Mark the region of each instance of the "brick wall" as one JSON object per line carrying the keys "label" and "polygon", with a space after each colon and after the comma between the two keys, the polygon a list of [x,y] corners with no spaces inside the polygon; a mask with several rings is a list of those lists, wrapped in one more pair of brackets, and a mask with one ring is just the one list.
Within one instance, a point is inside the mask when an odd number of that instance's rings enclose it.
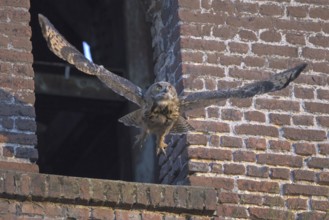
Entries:
{"label": "brick wall", "polygon": [[33,105],[35,100],[34,91],[34,73],[32,67],[33,57],[31,52],[32,46],[30,41],[31,33],[31,29],[29,25],[30,18],[29,9],[30,4],[28,0],[0,0],[0,99],[0,168],[29,171],[35,172],[39,168],[33,163],[37,160],[38,154],[35,148],[37,140],[35,133],[36,129],[35,114]]}
{"label": "brick wall", "polygon": [[195,110],[187,113],[190,123],[197,129],[185,137],[174,137],[168,140],[170,144],[167,158],[161,156],[160,161],[161,168],[160,177],[162,182],[172,184],[186,184],[216,187],[219,199],[217,213],[221,217],[272,219],[323,219],[329,207],[328,197],[329,193],[329,143],[328,139],[329,123],[329,78],[328,74],[329,18],[329,6],[327,1],[289,0],[280,1],[246,0],[178,0],[163,3],[159,1],[151,6],[155,28],[153,32],[156,62],[155,71],[160,79],[166,78],[187,92],[236,87],[252,81],[267,78],[274,72],[278,72],[302,62],[306,62],[310,65],[295,82],[282,91],[242,100],[236,99],[220,102],[215,106]]}
{"label": "brick wall", "polygon": [[96,220],[103,219],[162,220],[162,219],[193,220],[210,219],[216,207],[216,194],[214,189],[202,187],[178,186],[169,186],[149,184],[133,183],[117,181],[92,179],[16,172],[0,170],[0,219],[91,219]]}

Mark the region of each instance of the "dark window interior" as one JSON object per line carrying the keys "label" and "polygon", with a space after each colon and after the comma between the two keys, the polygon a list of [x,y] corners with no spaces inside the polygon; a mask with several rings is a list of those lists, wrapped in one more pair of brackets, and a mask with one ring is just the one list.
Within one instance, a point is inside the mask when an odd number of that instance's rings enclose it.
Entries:
{"label": "dark window interior", "polygon": [[[36,101],[35,105],[36,113],[39,157],[37,162],[42,173],[98,178],[148,182],[156,182],[156,169],[150,168],[150,163],[154,168],[155,158],[153,148],[148,148],[147,152],[131,148],[137,130],[120,125],[117,119],[135,109],[137,107],[130,104],[123,98],[115,94],[95,77],[83,74],[51,53],[42,37],[37,18],[38,13],[44,14],[65,37],[71,43],[81,51],[83,40],[90,45],[93,61],[104,66],[115,73],[129,79],[142,87],[153,82],[151,41],[149,25],[145,20],[144,10],[141,4],[131,8],[134,1],[110,0],[31,0],[31,14],[32,40],[34,61]],[[138,11],[140,19],[134,17],[129,19],[129,14]],[[143,51],[142,58],[134,56],[136,50]],[[150,161],[143,160],[144,156],[152,154]],[[134,67],[137,58],[144,69],[138,66]],[[131,32],[135,30],[142,30],[137,34]]]}

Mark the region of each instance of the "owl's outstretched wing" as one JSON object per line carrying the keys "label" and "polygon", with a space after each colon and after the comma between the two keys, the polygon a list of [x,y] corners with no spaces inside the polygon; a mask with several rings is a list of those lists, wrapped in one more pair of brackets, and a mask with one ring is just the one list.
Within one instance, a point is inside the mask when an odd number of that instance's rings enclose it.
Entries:
{"label": "owl's outstretched wing", "polygon": [[61,35],[47,18],[39,13],[39,21],[43,35],[47,42],[49,49],[56,55],[60,58],[68,62],[84,73],[96,76],[111,89],[116,93],[135,103],[140,106],[144,103],[142,96],[142,89],[134,84],[130,81],[115,74],[109,71],[102,66],[97,65],[85,58],[83,54],[82,54]]}
{"label": "owl's outstretched wing", "polygon": [[288,86],[290,82],[297,78],[301,72],[307,65],[306,62],[295,67],[280,73],[274,75],[267,80],[262,81],[258,81],[238,88],[226,90],[221,90],[198,92],[190,94],[185,97],[180,98],[181,104],[181,112],[197,108],[204,107],[218,103],[220,101],[230,98],[245,98],[254,96],[260,94],[277,91],[282,89]]}

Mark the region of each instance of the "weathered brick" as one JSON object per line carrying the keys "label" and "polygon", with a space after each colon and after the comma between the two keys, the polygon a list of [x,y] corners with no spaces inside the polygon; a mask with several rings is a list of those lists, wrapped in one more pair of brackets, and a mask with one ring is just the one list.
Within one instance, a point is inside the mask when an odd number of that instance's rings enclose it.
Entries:
{"label": "weathered brick", "polygon": [[311,211],[309,212],[305,212],[299,213],[297,219],[308,220],[314,220],[325,219],[326,217],[326,213],[322,212]]}
{"label": "weathered brick", "polygon": [[238,150],[240,151],[235,151],[233,154],[233,160],[237,162],[241,162],[243,161],[248,162],[252,162],[256,161],[256,154],[254,152],[250,151],[242,151]]}
{"label": "weathered brick", "polygon": [[265,150],[266,148],[266,139],[259,138],[255,138],[252,137],[245,139],[245,144],[247,148],[258,150]]}
{"label": "weathered brick", "polygon": [[281,34],[279,32],[273,31],[269,30],[271,31],[265,31],[260,34],[260,39],[264,40],[262,41],[271,42],[280,42],[281,40]]}
{"label": "weathered brick", "polygon": [[210,165],[209,167],[208,163],[195,161],[189,161],[188,164],[188,168],[189,172],[209,172],[210,170]]}
{"label": "weathered brick", "polygon": [[318,147],[320,155],[321,154],[325,155],[329,155],[329,144],[319,144]]}
{"label": "weathered brick", "polygon": [[329,187],[311,185],[293,184],[284,184],[283,187],[283,193],[286,195],[296,195],[301,196],[299,195],[312,196],[328,196],[329,194]]}
{"label": "weathered brick", "polygon": [[195,130],[199,131],[210,132],[222,132],[220,133],[229,132],[230,130],[229,125],[226,123],[210,121],[203,121],[189,120],[189,122],[195,129]]}
{"label": "weathered brick", "polygon": [[326,132],[323,130],[317,130],[305,129],[293,128],[285,127],[282,129],[283,133],[283,137],[284,137],[291,140],[296,140],[315,141],[321,141],[326,139]]}
{"label": "weathered brick", "polygon": [[262,205],[263,201],[263,197],[261,195],[247,194],[241,194],[240,197],[240,202],[243,204],[249,204],[258,205]]}
{"label": "weathered brick", "polygon": [[327,212],[329,208],[329,201],[312,200],[311,200],[311,206],[313,210],[316,210],[323,211]]}
{"label": "weathered brick", "polygon": [[287,42],[295,45],[305,45],[305,38],[304,34],[300,33],[288,33],[287,32],[286,37]]}
{"label": "weathered brick", "polygon": [[276,127],[272,126],[260,125],[246,124],[242,124],[240,125],[236,125],[235,128],[236,133],[240,135],[247,134],[245,135],[263,136],[277,137],[279,135],[278,130]]}
{"label": "weathered brick", "polygon": [[286,114],[282,114],[270,113],[269,116],[270,122],[277,125],[290,125],[290,122],[291,116]]}
{"label": "weathered brick", "polygon": [[239,179],[238,178],[237,183],[239,190],[243,190],[255,192],[259,192],[274,193],[278,193],[279,191],[279,186],[277,182],[261,181],[246,180],[242,179]]}
{"label": "weathered brick", "polygon": [[240,111],[232,109],[222,109],[221,112],[221,118],[224,120],[238,121],[241,120],[242,116],[242,113]]}
{"label": "weathered brick", "polygon": [[284,10],[282,6],[280,6],[272,4],[262,4],[259,9],[260,14],[268,16],[278,16],[283,15]]}
{"label": "weathered brick", "polygon": [[289,211],[278,210],[276,209],[266,208],[252,207],[248,209],[249,211],[249,213],[252,219],[277,219],[294,220],[295,218],[295,217],[293,213]]}
{"label": "weathered brick", "polygon": [[287,206],[289,209],[298,210],[306,210],[307,208],[307,199],[297,198],[288,198],[286,201]]}
{"label": "weathered brick", "polygon": [[271,150],[278,151],[290,151],[291,149],[291,145],[289,141],[283,141],[277,140],[279,141],[273,140],[269,140],[269,147]]}
{"label": "weathered brick", "polygon": [[223,147],[238,148],[242,148],[242,145],[243,143],[241,138],[226,136],[222,136],[220,139],[221,146]]}
{"label": "weathered brick", "polygon": [[311,126],[314,125],[314,118],[313,116],[299,115],[297,116],[293,116],[292,119],[294,124],[297,125]]}
{"label": "weathered brick", "polygon": [[329,16],[327,12],[327,8],[320,7],[316,7],[314,8],[310,8],[309,15],[310,17],[315,18],[319,18],[325,20],[329,20]]}
{"label": "weathered brick", "polygon": [[315,182],[315,178],[316,176],[314,171],[304,170],[295,170],[292,172],[295,180],[298,181],[306,181]]}
{"label": "weathered brick", "polygon": [[328,185],[329,183],[329,172],[322,172],[318,174],[318,180],[319,184]]}
{"label": "weathered brick", "polygon": [[261,167],[249,165],[247,167],[247,175],[249,176],[256,177],[267,178],[269,175],[269,168],[264,166]]}
{"label": "weathered brick", "polygon": [[284,207],[284,199],[282,197],[278,196],[266,196],[265,195],[263,204],[266,206],[273,207],[277,206],[278,207]]}
{"label": "weathered brick", "polygon": [[191,185],[196,186],[205,186],[214,187],[220,189],[228,190],[232,190],[234,186],[234,179],[229,178],[215,177],[197,176],[190,176],[189,179]]}
{"label": "weathered brick", "polygon": [[308,8],[304,6],[290,6],[292,7],[287,7],[287,15],[290,16],[296,17],[298,18],[302,18],[306,17],[308,12]]}
{"label": "weathered brick", "polygon": [[235,218],[246,218],[248,217],[246,208],[241,206],[237,206],[225,204],[222,204],[221,206],[220,204],[217,210],[217,213],[219,216]]}
{"label": "weathered brick", "polygon": [[270,177],[273,179],[279,179],[288,180],[290,177],[290,170],[286,168],[271,168],[271,172]]}
{"label": "weathered brick", "polygon": [[190,147],[188,149],[188,154],[189,158],[202,159],[206,159],[225,160],[232,160],[232,153],[230,150],[226,150],[215,148],[194,147],[193,147],[194,148]]}
{"label": "weathered brick", "polygon": [[261,154],[257,155],[257,163],[262,164],[275,165],[293,167],[302,167],[303,163],[303,158],[300,156],[294,156],[278,154],[264,153],[265,154]]}
{"label": "weathered brick", "polygon": [[295,153],[299,155],[307,156],[315,154],[316,152],[315,146],[313,144],[305,143],[298,143],[293,145],[295,149]]}
{"label": "weathered brick", "polygon": [[316,157],[312,157],[307,163],[307,165],[311,168],[319,168],[317,169],[329,168],[329,158],[322,158]]}
{"label": "weathered brick", "polygon": [[224,174],[233,175],[241,175],[245,173],[245,169],[244,165],[238,164],[224,164]]}
{"label": "weathered brick", "polygon": [[300,103],[295,101],[277,100],[261,99],[257,99],[255,105],[257,109],[261,109],[276,110],[280,110],[292,112],[296,112],[300,110]]}
{"label": "weathered brick", "polygon": [[219,198],[218,198],[221,203],[229,203],[238,204],[239,200],[240,200],[238,195],[236,193],[226,192],[222,192],[219,194]]}
{"label": "weathered brick", "polygon": [[245,119],[249,121],[265,122],[266,118],[265,114],[259,111],[247,111],[249,112],[245,112],[244,115]]}
{"label": "weathered brick", "polygon": [[288,46],[278,46],[256,43],[252,45],[252,52],[256,54],[257,55],[261,55],[259,56],[266,55],[271,56],[276,55],[286,57],[297,57],[297,48],[292,47]]}

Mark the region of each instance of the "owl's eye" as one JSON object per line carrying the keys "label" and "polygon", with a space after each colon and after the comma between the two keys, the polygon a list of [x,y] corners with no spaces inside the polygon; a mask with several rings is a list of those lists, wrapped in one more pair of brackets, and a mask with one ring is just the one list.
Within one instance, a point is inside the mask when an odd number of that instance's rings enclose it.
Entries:
{"label": "owl's eye", "polygon": [[158,91],[160,91],[162,88],[162,86],[160,85],[156,85],[155,89]]}

